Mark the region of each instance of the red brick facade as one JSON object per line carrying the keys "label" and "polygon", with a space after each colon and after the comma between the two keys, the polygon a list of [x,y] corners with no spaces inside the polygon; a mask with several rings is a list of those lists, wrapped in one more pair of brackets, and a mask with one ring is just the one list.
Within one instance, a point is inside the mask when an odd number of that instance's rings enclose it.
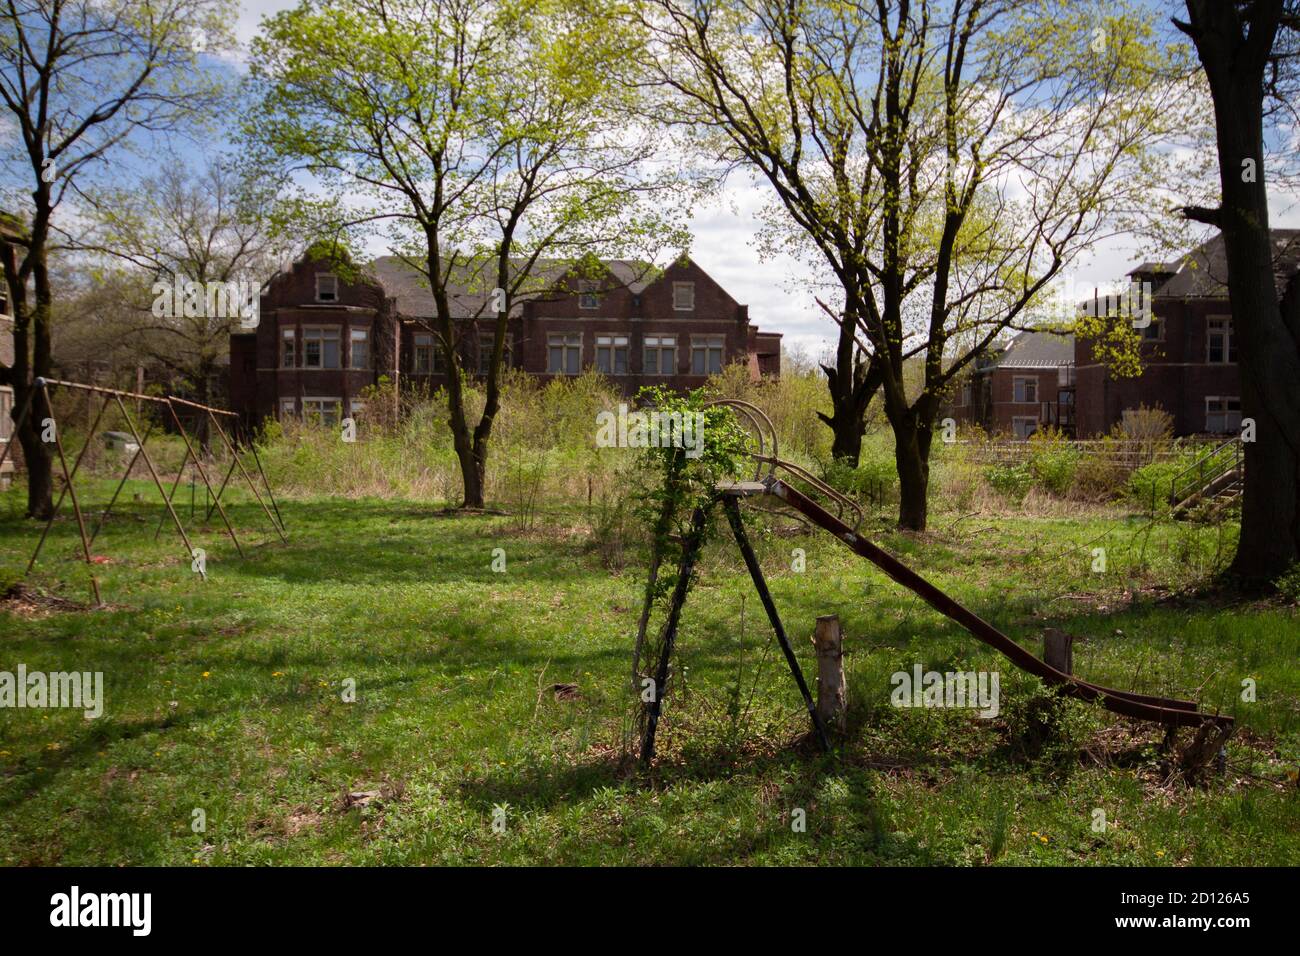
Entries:
{"label": "red brick facade", "polygon": [[[1105,434],[1143,406],[1169,413],[1175,436],[1237,432],[1241,418],[1241,386],[1227,284],[1226,258],[1221,236],[1216,236],[1174,263],[1145,263],[1129,273],[1130,281],[1138,284],[1137,303],[1150,301],[1150,324],[1141,330],[1141,374],[1132,378],[1115,377],[1098,359],[1091,341],[1074,337],[1070,358],[1061,362],[1069,371],[1046,368],[1042,333],[1023,333],[1004,349],[996,349],[955,386],[947,414],[960,422],[978,423],[990,431],[1024,435],[1034,411],[1029,403],[1014,400],[1015,379],[1037,373],[1038,424],[1051,423],[1083,439]],[[1300,230],[1273,229],[1275,278],[1280,292],[1300,266]],[[1119,298],[1094,300],[1093,309],[1119,308]],[[1138,309],[1135,314],[1115,317],[1114,321],[1141,323],[1148,317]]]}
{"label": "red brick facade", "polygon": [[978,425],[987,432],[1023,438],[1044,427],[1050,426],[1072,435],[1074,427],[1074,395],[1073,338],[1042,332],[1022,332],[1005,347],[995,349],[979,361],[974,371],[960,377],[956,383],[944,417],[951,417],[960,425]]}
{"label": "red brick facade", "polygon": [[[1141,345],[1143,372],[1135,378],[1114,378],[1094,357],[1091,343],[1082,340],[1076,344],[1079,436],[1090,437],[1105,433],[1122,420],[1125,412],[1144,406],[1162,409],[1172,416],[1175,435],[1236,431],[1240,421],[1240,376],[1231,341],[1230,307],[1226,297],[1185,299],[1163,297],[1157,292],[1154,300],[1151,339]],[[1216,323],[1216,345],[1212,353],[1210,342],[1211,321]],[[1228,338],[1226,346],[1222,344],[1224,327]]]}
{"label": "red brick facade", "polygon": [[[546,380],[596,367],[631,396],[643,385],[663,384],[680,390],[697,387],[726,365],[742,361],[754,376],[779,376],[781,334],[759,331],[749,322],[748,311],[688,258],[674,263],[649,282],[640,282],[625,267],[591,283],[561,273],[550,292],[515,303],[507,323],[508,363]],[[334,301],[320,302],[318,281],[333,289],[328,267],[305,259],[277,278],[262,296],[258,329],[231,337],[231,402],[248,425],[269,417],[321,409],[330,402],[349,415],[362,390],[385,376],[406,388],[433,390],[445,384],[444,357],[433,328],[431,295],[411,281],[410,267],[387,258],[368,271],[371,277],[351,283],[337,282]],[[458,314],[460,364],[474,377],[487,356],[494,323],[483,307],[484,295],[454,295],[453,308]],[[369,348],[364,366],[356,367],[354,335]]]}

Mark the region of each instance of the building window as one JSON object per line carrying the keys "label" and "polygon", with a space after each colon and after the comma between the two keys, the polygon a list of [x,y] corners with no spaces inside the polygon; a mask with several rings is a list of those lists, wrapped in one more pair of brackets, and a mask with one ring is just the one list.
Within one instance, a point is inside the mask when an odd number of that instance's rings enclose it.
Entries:
{"label": "building window", "polygon": [[296,412],[296,404],[294,398],[282,398],[280,402],[280,414],[281,420],[289,419],[294,417]]}
{"label": "building window", "polygon": [[598,371],[607,374],[623,375],[628,372],[628,337],[621,335],[596,335],[596,364]]}
{"label": "building window", "polygon": [[356,369],[368,369],[370,364],[369,351],[369,329],[357,329],[353,328],[350,333],[351,350],[350,359],[350,367]]}
{"label": "building window", "polygon": [[1031,417],[1013,417],[1012,422],[1013,433],[1016,439],[1021,440],[1028,439],[1037,429],[1039,424],[1037,418]]}
{"label": "building window", "polygon": [[[478,374],[485,377],[489,374],[494,342],[494,336],[479,336],[479,359]],[[502,367],[508,369],[511,365],[512,345],[511,338],[508,334],[505,339],[502,360]]]}
{"label": "building window", "polygon": [[431,334],[416,333],[414,337],[414,363],[413,370],[414,374],[430,374],[433,369],[433,338]]}
{"label": "building window", "polygon": [[581,366],[581,333],[561,333],[548,335],[548,374],[579,374]]}
{"label": "building window", "polygon": [[675,335],[660,335],[658,336],[646,336],[644,340],[644,358],[643,373],[648,374],[673,375],[676,371],[676,347],[677,341]]}
{"label": "building window", "polygon": [[340,330],[338,326],[309,326],[303,328],[303,367],[319,369],[340,369]]}
{"label": "building window", "polygon": [[291,368],[295,367],[296,360],[295,356],[296,338],[295,329],[290,327],[282,329],[282,367],[287,368]]}
{"label": "building window", "polygon": [[1034,377],[1013,377],[1013,401],[1017,403],[1034,403],[1038,402],[1037,390],[1038,378]]}
{"label": "building window", "polygon": [[338,424],[341,399],[336,397],[329,398],[303,398],[303,416],[306,421],[325,426],[333,426]]}
{"label": "building window", "polygon": [[600,304],[600,298],[598,292],[598,283],[592,280],[584,280],[580,282],[579,307],[582,309],[598,309]]}
{"label": "building window", "polygon": [[691,352],[691,373],[697,375],[714,374],[720,372],[722,368],[722,363],[724,340],[723,336],[692,337]]}
{"label": "building window", "polygon": [[1208,319],[1207,332],[1207,362],[1213,364],[1235,364],[1237,360],[1236,350],[1231,319],[1227,317],[1212,317]]}
{"label": "building window", "polygon": [[359,418],[364,411],[365,407],[365,402],[357,399],[351,399],[349,403],[350,411],[350,417],[354,419]]}
{"label": "building window", "polygon": [[677,311],[693,311],[695,307],[695,284],[691,282],[673,282],[673,308]]}
{"label": "building window", "polygon": [[971,405],[972,395],[972,386],[970,382],[965,382],[961,387],[960,392],[959,405],[964,407]]}
{"label": "building window", "polygon": [[1225,434],[1239,431],[1241,424],[1241,406],[1239,397],[1206,396],[1206,431],[1215,434]]}
{"label": "building window", "polygon": [[1163,341],[1163,328],[1161,319],[1151,316],[1148,325],[1141,329],[1141,336],[1143,341]]}
{"label": "building window", "polygon": [[338,302],[338,281],[336,276],[326,273],[317,273],[316,278],[316,301],[321,302]]}

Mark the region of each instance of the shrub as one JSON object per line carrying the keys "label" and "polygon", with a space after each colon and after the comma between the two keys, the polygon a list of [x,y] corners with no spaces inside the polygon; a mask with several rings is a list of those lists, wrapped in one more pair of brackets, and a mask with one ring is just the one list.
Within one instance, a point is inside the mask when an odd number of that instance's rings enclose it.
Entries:
{"label": "shrub", "polygon": [[1088,501],[1109,501],[1123,496],[1126,491],[1128,472],[1115,453],[1116,438],[1106,437],[1101,440],[1101,446],[1080,456],[1075,469],[1072,491],[1073,496]]}
{"label": "shrub", "polygon": [[1045,490],[1059,497],[1063,497],[1070,491],[1081,455],[1059,431],[1047,430],[1037,432],[1030,438],[1029,445],[1030,449],[1027,466],[1035,482]]}
{"label": "shrub", "polygon": [[985,479],[994,490],[1011,500],[1017,502],[1021,502],[1034,483],[1034,476],[1026,463],[991,465],[985,471]]}
{"label": "shrub", "polygon": [[1154,499],[1156,509],[1168,501],[1173,479],[1197,460],[1198,456],[1193,452],[1186,452],[1173,459],[1152,462],[1133,471],[1127,482],[1127,492],[1130,499],[1137,505],[1144,508],[1150,508]]}
{"label": "shrub", "polygon": [[1158,442],[1170,438],[1173,433],[1173,417],[1162,409],[1149,407],[1142,403],[1137,410],[1128,410],[1111,431],[1116,437],[1133,441],[1150,442]]}
{"label": "shrub", "polygon": [[873,501],[887,497],[888,491],[896,482],[896,466],[891,456],[885,457],[878,448],[869,448],[864,445],[857,468],[852,467],[845,459],[835,459],[822,467],[822,479],[832,487],[844,494],[860,499],[869,498]]}
{"label": "shrub", "polygon": [[1300,604],[1300,562],[1296,562],[1289,570],[1278,577],[1274,583],[1279,593],[1292,603]]}

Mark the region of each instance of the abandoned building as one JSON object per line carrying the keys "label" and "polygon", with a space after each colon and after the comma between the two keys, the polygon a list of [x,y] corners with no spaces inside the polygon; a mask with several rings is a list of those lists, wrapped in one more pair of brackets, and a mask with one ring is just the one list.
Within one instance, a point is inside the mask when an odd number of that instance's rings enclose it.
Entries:
{"label": "abandoned building", "polygon": [[[978,424],[988,431],[1022,438],[1049,426],[1075,437],[1086,438],[1106,434],[1143,406],[1162,410],[1171,416],[1175,436],[1237,432],[1241,424],[1240,375],[1227,284],[1227,267],[1222,237],[1217,235],[1173,263],[1145,263],[1128,272],[1130,281],[1150,290],[1150,312],[1139,329],[1142,372],[1137,377],[1114,376],[1087,339],[1043,331],[1021,332],[1006,345],[994,349],[956,383],[946,413],[960,423]],[[1300,230],[1272,230],[1278,294],[1300,267]]]}
{"label": "abandoned building", "polygon": [[[399,257],[387,256],[357,270],[331,267],[326,259],[308,255],[272,280],[262,294],[258,327],[231,335],[231,404],[248,426],[270,417],[317,416],[328,422],[361,412],[363,391],[385,377],[404,389],[434,390],[446,383],[447,352],[437,332],[435,299],[421,272]],[[729,363],[745,363],[754,377],[779,376],[781,334],[757,330],[746,309],[693,261],[685,257],[658,271],[617,259],[580,270],[543,261],[533,269],[537,290],[515,297],[507,319],[504,365],[546,379],[595,369],[621,385],[624,394],[633,395],[641,386],[660,384],[679,389],[696,388]],[[491,284],[469,274],[449,288],[449,304],[456,327],[455,355],[470,379],[487,374],[495,328]]]}

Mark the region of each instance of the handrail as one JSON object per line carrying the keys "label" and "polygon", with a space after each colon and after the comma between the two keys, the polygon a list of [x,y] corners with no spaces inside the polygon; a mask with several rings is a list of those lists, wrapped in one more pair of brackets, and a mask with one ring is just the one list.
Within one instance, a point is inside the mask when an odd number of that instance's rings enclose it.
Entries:
{"label": "handrail", "polygon": [[[1206,488],[1209,484],[1231,471],[1240,467],[1242,456],[1241,440],[1239,435],[1235,435],[1222,443],[1174,476],[1170,481],[1169,503],[1174,506]],[[1195,487],[1189,490],[1189,494],[1180,496],[1180,492],[1183,479],[1195,472],[1199,479]],[[1206,466],[1216,460],[1224,450],[1232,448],[1231,457],[1218,463],[1210,473],[1206,475]]]}

